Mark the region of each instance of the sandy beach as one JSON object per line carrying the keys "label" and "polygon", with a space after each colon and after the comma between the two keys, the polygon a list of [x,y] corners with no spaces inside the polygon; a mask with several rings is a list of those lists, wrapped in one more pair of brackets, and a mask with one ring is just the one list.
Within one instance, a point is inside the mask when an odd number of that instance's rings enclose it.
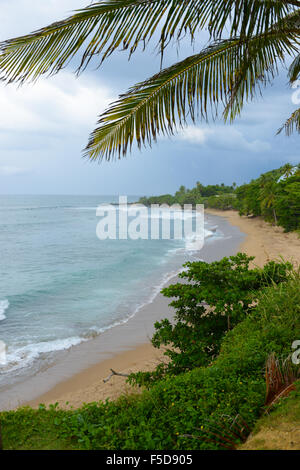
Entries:
{"label": "sandy beach", "polygon": [[[41,403],[48,405],[57,402],[62,408],[78,407],[85,403],[109,399],[114,399],[123,393],[129,393],[136,390],[126,384],[126,377],[113,376],[107,383],[103,382],[110,374],[110,368],[124,374],[141,370],[151,370],[163,357],[163,352],[152,347],[150,341],[133,348],[122,351],[83,370],[67,379],[62,381],[50,390],[27,404],[34,407]],[[269,260],[283,258],[291,261],[298,266],[300,262],[300,240],[296,233],[284,233],[280,227],[274,227],[259,218],[240,217],[236,211],[211,211],[207,214],[225,218],[231,226],[238,227],[246,236],[235,251],[240,251],[255,256],[254,264],[260,266]],[[153,303],[147,308],[156,308]],[[162,299],[157,299],[158,303]]]}
{"label": "sandy beach", "polygon": [[246,239],[241,244],[238,250],[255,257],[254,264],[258,266],[263,266],[267,261],[278,259],[281,257],[292,262],[295,266],[299,266],[300,262],[300,239],[296,233],[285,233],[281,227],[275,227],[261,219],[260,217],[255,218],[241,217],[237,211],[226,211],[208,210],[205,212],[224,217],[228,220],[231,225],[236,226],[247,235]]}

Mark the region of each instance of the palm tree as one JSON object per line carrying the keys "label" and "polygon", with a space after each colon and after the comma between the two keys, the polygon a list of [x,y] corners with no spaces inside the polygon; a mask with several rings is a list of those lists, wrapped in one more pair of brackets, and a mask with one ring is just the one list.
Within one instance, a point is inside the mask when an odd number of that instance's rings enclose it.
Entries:
{"label": "palm tree", "polygon": [[261,202],[261,209],[263,213],[267,209],[271,210],[273,215],[275,225],[277,225],[277,216],[275,208],[275,204],[277,191],[277,184],[275,180],[265,175],[262,175],[261,180],[259,197]]}
{"label": "palm tree", "polygon": [[294,167],[295,168],[292,164],[288,163],[284,165],[281,170],[284,177],[287,178],[293,175],[294,171]]}
{"label": "palm tree", "polygon": [[[188,35],[196,48],[199,31],[206,29],[211,38],[207,47],[169,67],[163,68],[150,78],[133,86],[115,102],[100,116],[99,125],[91,134],[85,153],[90,159],[109,159],[126,155],[135,141],[139,147],[154,142],[160,134],[172,134],[190,118],[194,123],[198,117],[206,119],[217,117],[221,107],[224,119],[231,121],[240,113],[244,104],[273,79],[282,64],[291,56],[295,57],[288,73],[291,83],[298,77],[300,70],[299,39],[300,25],[300,1],[276,0],[102,0],[76,12],[73,16],[25,36],[8,40],[0,44],[0,79],[10,82],[23,82],[36,79],[45,74],[55,74],[68,64],[75,54],[81,54],[81,61],[76,73],[82,72],[93,57],[97,57],[100,64],[119,48],[127,49],[131,57],[141,43],[146,49],[151,38],[159,36],[158,43],[162,59],[165,50],[173,40],[180,42],[183,37]],[[283,127],[288,134],[295,128],[300,132],[300,108],[287,121]]]}

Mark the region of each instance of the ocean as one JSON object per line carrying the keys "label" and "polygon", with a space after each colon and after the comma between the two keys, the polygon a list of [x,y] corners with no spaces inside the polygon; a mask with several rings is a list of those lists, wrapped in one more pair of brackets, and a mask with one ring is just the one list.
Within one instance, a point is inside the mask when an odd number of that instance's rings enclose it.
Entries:
{"label": "ocean", "polygon": [[[0,340],[6,344],[6,361],[0,365],[0,389],[19,380],[25,375],[35,374],[53,362],[56,352],[67,350],[127,321],[138,313],[141,308],[152,301],[166,282],[179,272],[186,261],[199,259],[199,254],[187,250],[190,239],[126,240],[99,240],[96,235],[96,229],[99,219],[95,212],[100,204],[118,203],[118,196],[0,196]],[[225,237],[221,229],[207,217],[205,223],[206,243],[212,243]],[[127,202],[135,202],[139,196],[131,196]]]}

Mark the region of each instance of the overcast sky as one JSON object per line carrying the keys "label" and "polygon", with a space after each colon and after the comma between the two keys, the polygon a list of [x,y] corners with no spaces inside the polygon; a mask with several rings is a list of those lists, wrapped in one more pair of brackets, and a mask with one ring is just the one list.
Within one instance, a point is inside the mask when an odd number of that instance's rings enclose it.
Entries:
{"label": "overcast sky", "polygon": [[[264,95],[245,107],[242,116],[232,125],[224,125],[220,122],[208,124],[200,122],[170,139],[163,138],[150,149],[135,150],[127,158],[116,162],[90,163],[82,158],[82,152],[101,112],[133,83],[153,75],[159,68],[159,58],[151,47],[143,53],[138,51],[128,63],[126,52],[116,52],[98,71],[91,67],[78,78],[73,74],[74,64],[54,77],[39,80],[35,85],[16,86],[0,84],[0,194],[141,194],[174,193],[181,184],[191,188],[197,180],[205,184],[237,182],[241,184],[287,162],[299,163],[299,137],[295,135],[289,138],[282,135],[276,137],[276,131],[297,106],[292,101],[292,90],[288,87],[285,70]],[[27,33],[67,16],[75,9],[89,5],[89,0],[1,0],[1,14],[0,40]],[[185,43],[178,54],[175,49],[168,49],[165,65],[169,64],[194,51]]]}

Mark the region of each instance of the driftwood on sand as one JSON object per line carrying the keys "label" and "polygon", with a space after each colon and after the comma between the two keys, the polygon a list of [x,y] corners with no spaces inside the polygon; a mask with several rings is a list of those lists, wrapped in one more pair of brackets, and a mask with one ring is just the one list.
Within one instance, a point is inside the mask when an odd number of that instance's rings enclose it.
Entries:
{"label": "driftwood on sand", "polygon": [[111,371],[111,373],[107,378],[103,379],[103,382],[106,383],[114,376],[130,377],[129,376],[129,374],[117,373],[119,372],[117,372],[112,369],[110,369]]}

